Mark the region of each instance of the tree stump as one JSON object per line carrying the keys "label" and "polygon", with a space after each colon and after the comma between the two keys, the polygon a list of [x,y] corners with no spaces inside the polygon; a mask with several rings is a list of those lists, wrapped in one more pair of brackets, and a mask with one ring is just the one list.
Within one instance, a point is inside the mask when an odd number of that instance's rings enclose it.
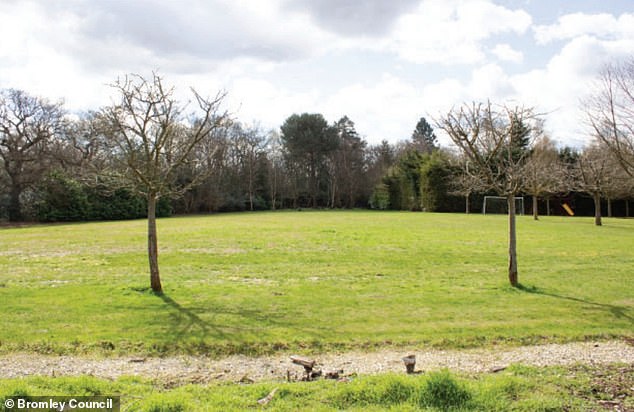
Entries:
{"label": "tree stump", "polygon": [[406,368],[406,373],[411,374],[415,373],[416,358],[415,355],[409,355],[402,358],[402,359]]}

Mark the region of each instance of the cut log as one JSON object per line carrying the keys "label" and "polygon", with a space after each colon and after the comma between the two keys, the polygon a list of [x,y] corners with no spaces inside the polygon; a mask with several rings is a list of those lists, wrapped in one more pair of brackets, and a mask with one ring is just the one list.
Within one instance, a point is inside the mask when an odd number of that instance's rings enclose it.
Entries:
{"label": "cut log", "polygon": [[307,373],[310,373],[315,365],[316,362],[314,360],[310,360],[305,358],[303,358],[297,355],[291,355],[290,358],[293,363],[304,367]]}

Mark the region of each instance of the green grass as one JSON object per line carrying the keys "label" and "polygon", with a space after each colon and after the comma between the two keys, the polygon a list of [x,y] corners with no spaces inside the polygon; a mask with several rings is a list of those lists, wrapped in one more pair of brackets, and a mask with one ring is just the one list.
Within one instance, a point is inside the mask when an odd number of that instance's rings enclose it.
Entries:
{"label": "green grass", "polygon": [[0,352],[25,351],[60,353],[192,353],[217,355],[232,353],[259,354],[284,350],[325,351],[349,348],[417,344],[450,347],[479,346],[507,342],[511,344],[632,336],[634,324],[634,220],[606,219],[603,227],[595,227],[590,218],[543,217],[536,223],[529,217],[518,217],[518,256],[522,289],[510,288],[507,279],[507,233],[505,216],[352,211],[297,211],[230,214],[159,219],[159,258],[165,295],[155,295],[148,290],[145,220],[56,225],[0,229]]}
{"label": "green grass", "polygon": [[[577,411],[604,410],[599,401],[610,401],[620,405],[621,410],[631,410],[634,406],[631,387],[634,383],[632,366],[616,365],[598,368],[588,366],[535,368],[516,365],[498,374],[484,374],[469,376],[459,376],[443,371],[420,375],[403,375],[387,374],[376,376],[354,377],[349,382],[324,381],[296,383],[271,382],[248,385],[224,384],[192,384],[175,387],[165,387],[161,383],[134,377],[125,377],[112,381],[85,376],[69,378],[33,377],[18,379],[0,379],[0,406],[8,398],[19,396],[120,396],[122,411],[165,412],[186,411],[241,411],[250,410],[293,411],[303,410],[318,411],[529,411]],[[257,400],[263,398],[277,387],[276,393],[267,406],[258,405]]]}

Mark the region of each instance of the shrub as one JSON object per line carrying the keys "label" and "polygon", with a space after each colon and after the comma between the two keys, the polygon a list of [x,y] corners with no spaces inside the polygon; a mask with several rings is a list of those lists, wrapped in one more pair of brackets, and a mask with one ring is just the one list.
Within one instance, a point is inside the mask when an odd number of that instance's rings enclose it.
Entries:
{"label": "shrub", "polygon": [[75,221],[88,219],[90,215],[90,204],[86,193],[82,185],[77,181],[66,176],[60,172],[52,172],[40,182],[36,191],[39,201],[36,202],[36,211],[38,220],[47,222],[64,221]]}
{"label": "shrub", "polygon": [[[89,186],[66,175],[62,172],[55,171],[46,176],[38,186],[35,192],[36,199],[35,209],[38,220],[45,222],[69,221],[110,220],[137,219],[145,217],[147,213],[147,203],[144,197],[124,188],[110,187],[103,184]],[[171,200],[167,198],[160,198],[157,207],[157,217],[163,217],[171,215]]]}
{"label": "shrub", "polygon": [[369,204],[372,209],[385,210],[389,209],[390,205],[390,195],[389,188],[385,183],[380,183],[375,187],[370,199]]}
{"label": "shrub", "polygon": [[420,401],[421,406],[429,406],[438,408],[442,410],[449,410],[455,408],[463,408],[472,397],[468,390],[454,379],[448,371],[443,371],[431,373],[428,377],[422,393],[421,392]]}

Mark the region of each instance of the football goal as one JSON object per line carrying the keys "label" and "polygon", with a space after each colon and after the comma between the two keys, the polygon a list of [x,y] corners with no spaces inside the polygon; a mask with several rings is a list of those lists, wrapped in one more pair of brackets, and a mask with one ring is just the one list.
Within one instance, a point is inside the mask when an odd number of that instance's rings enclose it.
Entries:
{"label": "football goal", "polygon": [[[508,214],[508,208],[507,201],[506,197],[498,196],[485,196],[483,202],[483,214]],[[515,197],[515,202],[516,214],[520,215],[524,215],[524,198],[520,196]]]}

